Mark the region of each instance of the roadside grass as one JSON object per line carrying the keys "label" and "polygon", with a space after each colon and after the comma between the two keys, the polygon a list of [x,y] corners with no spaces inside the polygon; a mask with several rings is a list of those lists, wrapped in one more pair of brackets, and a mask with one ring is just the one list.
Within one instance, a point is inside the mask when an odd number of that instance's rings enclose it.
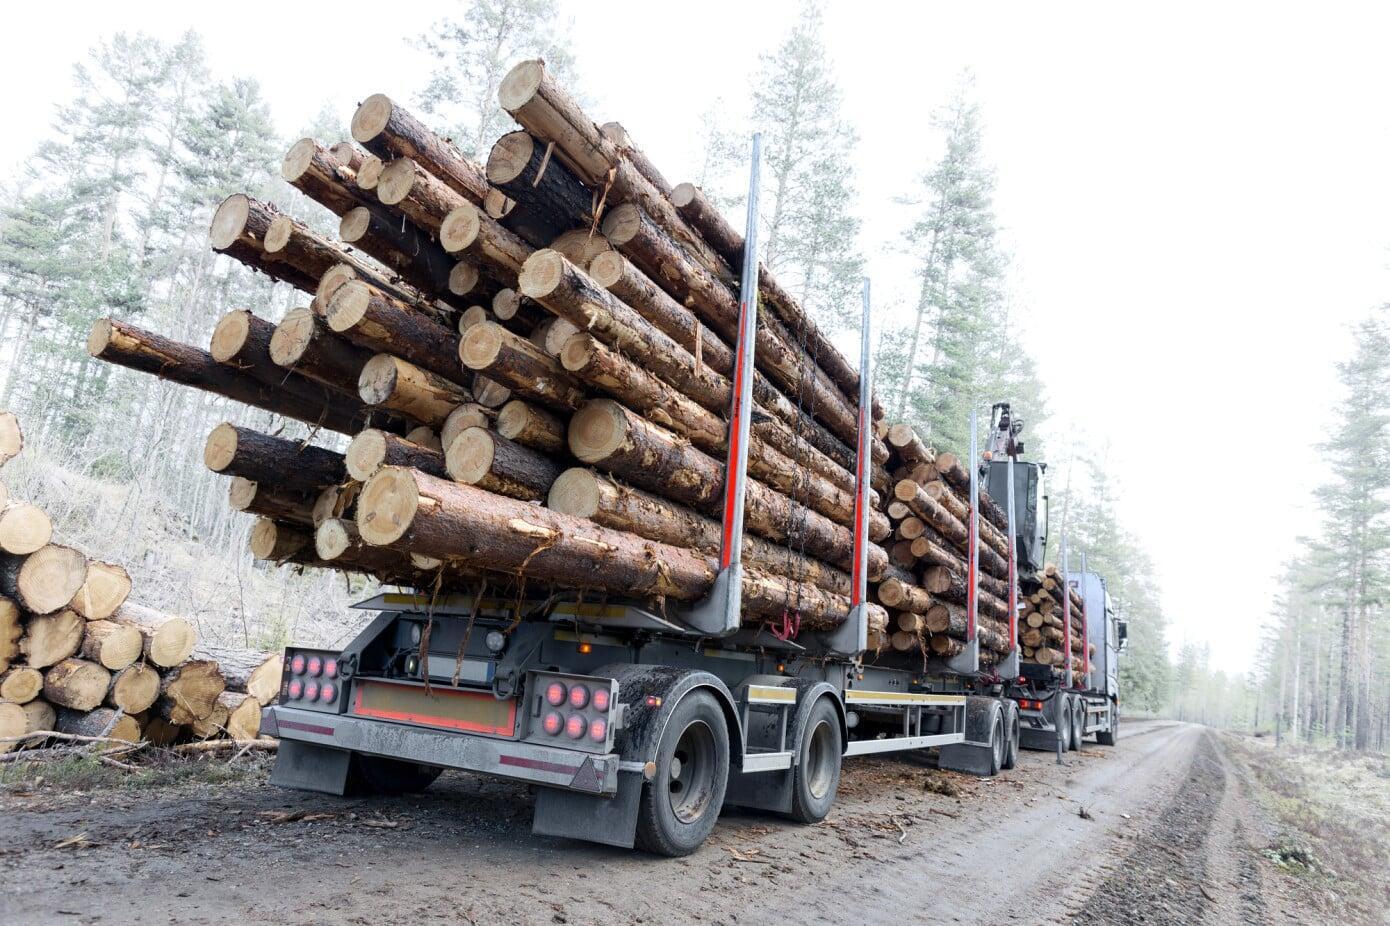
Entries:
{"label": "roadside grass", "polygon": [[1226,734],[1227,743],[1260,784],[1261,797],[1279,825],[1282,834],[1267,850],[1267,856],[1276,864],[1298,877],[1324,911],[1352,922],[1378,922],[1390,901],[1390,778],[1390,756],[1286,746],[1276,748],[1272,739]]}
{"label": "roadside grass", "polygon": [[0,766],[0,792],[15,794],[42,794],[55,796],[87,791],[166,789],[218,785],[248,780],[266,776],[272,759],[263,755],[249,754],[232,763],[225,757],[186,757],[163,751],[140,758],[123,758],[121,762],[135,769],[117,767],[103,762],[99,755],[78,753],[58,758],[7,762]]}

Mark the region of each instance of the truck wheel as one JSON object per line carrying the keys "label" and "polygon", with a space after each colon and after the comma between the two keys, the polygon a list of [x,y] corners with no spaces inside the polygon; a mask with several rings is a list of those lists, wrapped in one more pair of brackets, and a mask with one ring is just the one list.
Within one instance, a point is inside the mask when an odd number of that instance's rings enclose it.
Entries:
{"label": "truck wheel", "polygon": [[1016,767],[1019,753],[1020,729],[1020,721],[1017,703],[1011,700],[1002,701],[1006,735],[1005,753],[1001,768],[1006,769],[1012,769]]}
{"label": "truck wheel", "polygon": [[1080,698],[1073,698],[1073,705],[1074,714],[1072,723],[1071,740],[1071,748],[1076,751],[1081,751],[1085,734],[1085,718],[1086,702]]}
{"label": "truck wheel", "polygon": [[1070,698],[1058,692],[1053,696],[1056,700],[1054,712],[1054,722],[1057,736],[1061,743],[1063,752],[1069,751],[1071,747],[1071,722],[1073,714],[1071,709]]}
{"label": "truck wheel", "polygon": [[811,710],[801,742],[797,764],[793,771],[791,818],[802,823],[817,823],[826,817],[834,801],[840,778],[843,746],[839,721],[834,709],[827,697],[821,697]]}
{"label": "truck wheel", "polygon": [[990,744],[990,765],[989,776],[992,777],[998,774],[1002,768],[1007,752],[1007,737],[1003,713],[1003,709],[995,710],[991,725]]}
{"label": "truck wheel", "polygon": [[1115,706],[1113,703],[1108,706],[1107,712],[1108,716],[1108,729],[1097,732],[1097,741],[1100,745],[1107,746],[1114,746],[1116,742],[1118,733],[1118,725],[1119,717]]}
{"label": "truck wheel", "polygon": [[421,792],[428,788],[441,773],[443,769],[439,767],[362,754],[353,754],[350,772],[351,779],[360,793],[388,795]]}
{"label": "truck wheel", "polygon": [[715,697],[707,691],[695,690],[681,700],[669,718],[657,749],[655,777],[643,790],[638,816],[636,843],[641,849],[667,856],[684,856],[696,850],[714,828],[723,803],[729,770],[729,738],[725,717]]}

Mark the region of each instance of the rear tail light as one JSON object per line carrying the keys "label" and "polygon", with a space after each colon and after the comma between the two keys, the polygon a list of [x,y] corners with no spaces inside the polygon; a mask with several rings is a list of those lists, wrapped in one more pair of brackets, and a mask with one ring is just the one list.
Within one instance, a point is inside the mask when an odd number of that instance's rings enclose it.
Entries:
{"label": "rear tail light", "polygon": [[313,656],[308,659],[307,666],[307,673],[313,676],[317,676],[322,672],[323,662],[321,658],[317,656]]}
{"label": "rear tail light", "polygon": [[559,734],[564,727],[564,721],[562,717],[558,712],[553,711],[546,714],[542,722],[543,730],[548,734],[553,736]]}
{"label": "rear tail light", "polygon": [[287,693],[290,699],[298,699],[302,696],[304,687],[302,682],[296,679],[290,682]]}
{"label": "rear tail light", "polygon": [[336,659],[328,659],[324,662],[323,671],[324,676],[328,678],[336,678],[338,673],[338,663]]}
{"label": "rear tail light", "polygon": [[590,739],[598,743],[604,742],[606,738],[608,729],[606,720],[602,718],[598,718],[591,722],[588,732]]}
{"label": "rear tail light", "polygon": [[557,707],[562,705],[566,702],[567,690],[564,684],[560,682],[551,682],[546,689],[546,700],[549,705]]}
{"label": "rear tail light", "polygon": [[326,682],[320,687],[320,698],[325,702],[330,702],[335,699],[337,692],[334,684]]}
{"label": "rear tail light", "polygon": [[593,692],[592,699],[593,708],[598,711],[606,713],[610,705],[610,693],[608,689],[604,688],[598,688]]}
{"label": "rear tail light", "polygon": [[306,665],[306,658],[302,655],[297,655],[292,658],[290,666],[292,674],[301,674],[305,671]]}
{"label": "rear tail light", "polygon": [[304,692],[305,699],[309,701],[317,701],[320,691],[319,684],[314,681],[309,681],[305,687]]}
{"label": "rear tail light", "polygon": [[577,740],[583,738],[587,729],[587,725],[584,719],[581,715],[575,714],[569,717],[565,725],[565,731],[570,738]]}
{"label": "rear tail light", "polygon": [[569,703],[574,708],[582,710],[588,705],[590,694],[588,687],[581,684],[577,684],[571,688],[569,695]]}

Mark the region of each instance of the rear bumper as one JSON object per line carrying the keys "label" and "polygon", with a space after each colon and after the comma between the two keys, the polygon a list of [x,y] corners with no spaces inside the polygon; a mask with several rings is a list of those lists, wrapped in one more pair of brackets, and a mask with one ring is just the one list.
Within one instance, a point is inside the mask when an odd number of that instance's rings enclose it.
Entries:
{"label": "rear bumper", "polygon": [[620,761],[616,754],[600,755],[450,731],[436,730],[379,720],[301,710],[275,705],[263,709],[260,733],[324,747],[483,773],[591,794],[616,794]]}

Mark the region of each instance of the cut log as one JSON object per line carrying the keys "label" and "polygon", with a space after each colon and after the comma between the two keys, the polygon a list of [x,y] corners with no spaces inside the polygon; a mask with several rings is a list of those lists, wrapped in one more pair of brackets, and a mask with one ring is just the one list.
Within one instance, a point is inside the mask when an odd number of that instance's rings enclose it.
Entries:
{"label": "cut log", "polygon": [[345,456],[347,474],[362,483],[383,466],[388,465],[412,467],[445,479],[448,475],[443,452],[424,447],[402,438],[376,429],[368,429],[355,437],[349,446]]}
{"label": "cut log", "polygon": [[188,732],[187,727],[169,722],[152,710],[144,714],[140,719],[142,738],[153,746],[164,748],[172,745],[182,739],[186,738]]}
{"label": "cut log", "polygon": [[[647,541],[626,532],[615,531],[518,500],[508,499],[470,486],[444,481],[410,470],[387,467],[374,476],[364,488],[356,520],[364,540],[377,545],[400,544],[416,552],[490,570],[518,572],[540,581],[559,583],[568,588],[590,588],[640,596],[693,600],[707,595],[715,577],[715,559],[692,551]],[[841,622],[848,612],[848,600],[802,584],[792,589],[785,582],[749,569],[744,575],[744,607],[754,614],[781,614],[799,593],[806,626],[829,626]],[[876,616],[886,623],[886,615],[880,612]]]}
{"label": "cut log", "polygon": [[146,664],[136,663],[114,673],[104,701],[108,706],[122,710],[130,714],[136,714],[149,709],[158,697],[161,679],[157,671]]}
{"label": "cut log", "polygon": [[351,435],[370,423],[357,415],[354,409],[340,409],[330,402],[311,402],[287,390],[270,386],[245,373],[219,363],[208,353],[111,319],[97,319],[88,338],[88,352],[95,358],[219,395],[316,426]]}
{"label": "cut log", "polygon": [[421,231],[412,223],[393,220],[380,205],[369,206],[359,205],[343,213],[339,225],[339,238],[361,249],[396,272],[413,285],[460,308],[465,308],[456,297],[464,297],[471,293],[478,282],[477,268],[454,260],[432,239]]}
{"label": "cut log", "polygon": [[225,726],[227,734],[232,740],[243,741],[255,739],[259,736],[262,704],[257,698],[242,692],[225,692],[218,697],[218,703],[229,712]]}
{"label": "cut log", "polygon": [[[522,445],[552,456],[566,450],[566,423],[553,414],[536,405],[515,398],[502,407],[497,415],[496,430],[503,437]],[[474,427],[487,427],[484,422]]]}
{"label": "cut log", "polygon": [[446,252],[471,260],[501,279],[515,277],[534,248],[471,204],[466,204],[450,212],[439,229],[440,244]]}
{"label": "cut log", "polygon": [[592,224],[595,198],[567,166],[553,156],[553,146],[538,142],[525,131],[504,134],[494,145],[487,160],[486,173],[488,181],[515,202],[524,205],[533,232],[551,229],[546,240],[551,240],[566,230]]}
{"label": "cut log", "polygon": [[89,621],[99,621],[111,616],[124,604],[132,589],[132,581],[127,571],[120,565],[93,560],[88,563],[86,579],[71,603],[71,607]]}
{"label": "cut log", "polygon": [[459,482],[518,499],[543,500],[563,467],[551,458],[486,429],[476,427],[467,429],[456,438],[446,452],[448,475]]}
{"label": "cut log", "polygon": [[43,685],[43,675],[36,666],[15,666],[0,674],[0,701],[24,704],[39,696]]}
{"label": "cut log", "polygon": [[313,493],[263,484],[238,476],[231,480],[228,491],[229,506],[234,510],[304,525],[312,524],[312,508],[317,496]]}
{"label": "cut log", "polygon": [[507,330],[496,322],[483,322],[470,328],[459,341],[458,358],[466,368],[486,375],[488,379],[501,383],[514,391],[554,409],[573,411],[583,404],[585,397],[581,384],[566,372],[556,360],[527,340]]}
{"label": "cut log", "polygon": [[169,668],[188,658],[197,642],[197,633],[193,624],[185,618],[169,615],[133,602],[127,602],[112,619],[128,623],[139,628],[144,641],[142,651],[144,658],[149,662],[161,668]]}
{"label": "cut log", "polygon": [[358,346],[337,335],[310,308],[300,307],[291,310],[275,328],[269,346],[269,354],[274,364],[284,370],[293,372],[326,386],[335,393],[353,396],[352,386],[373,354],[370,350]]}
{"label": "cut log", "polygon": [[253,526],[249,539],[249,548],[255,559],[279,563],[293,560],[306,551],[313,551],[313,534],[302,528],[276,522],[267,518],[258,518]]}
{"label": "cut log", "polygon": [[[642,487],[713,516],[723,516],[723,465],[702,452],[608,399],[590,402],[571,418],[568,438],[571,451],[581,462],[590,463]],[[845,570],[850,567],[854,547],[849,530],[755,481],[749,481],[746,500],[746,528],[772,541],[787,541],[795,548]],[[886,564],[886,555],[875,545],[869,547],[870,577],[878,576]]]}
{"label": "cut log", "polygon": [[221,737],[227,733],[226,725],[231,711],[220,700],[221,694],[219,700],[215,702],[210,713],[205,718],[192,722],[188,728],[191,735],[195,740],[203,740]]}
{"label": "cut log", "polygon": [[160,696],[156,705],[159,715],[171,723],[182,725],[206,718],[212,711],[218,697],[225,688],[225,681],[216,663],[210,660],[191,660],[174,667],[163,675],[160,688]]}
{"label": "cut log", "polygon": [[354,159],[360,168],[362,156],[354,145],[348,144],[346,162],[335,155],[332,149],[310,137],[298,139],[290,148],[281,163],[281,178],[335,214],[340,216],[363,202],[367,191],[361,191],[356,182],[356,168],[349,166]]}
{"label": "cut log", "polygon": [[38,506],[11,500],[0,507],[0,552],[18,555],[33,553],[50,542],[53,531],[52,521]]}
{"label": "cut log", "polygon": [[465,403],[455,408],[449,415],[440,430],[440,444],[446,449],[459,434],[471,427],[491,427],[494,419],[498,414],[478,403]]}
{"label": "cut log", "polygon": [[465,157],[455,146],[428,128],[415,116],[384,94],[374,94],[360,104],[351,121],[352,139],[382,159],[409,158],[416,161],[457,193],[476,203],[481,203],[489,190],[487,179],[481,166]]}
{"label": "cut log", "polygon": [[4,741],[24,736],[27,732],[27,723],[28,717],[23,705],[6,702],[0,702],[0,753],[7,753],[17,748],[22,744]]}
{"label": "cut log", "polygon": [[887,441],[897,452],[900,459],[910,466],[934,462],[935,454],[922,443],[914,428],[910,424],[900,423],[889,426],[887,433]]}
{"label": "cut log", "polygon": [[483,295],[482,277],[477,266],[467,261],[458,261],[453,264],[448,277],[448,289],[450,293],[459,296]]}
{"label": "cut log", "polygon": [[50,543],[23,557],[0,554],[0,592],[33,614],[49,614],[67,607],[82,587],[87,575],[88,561],[81,553],[71,548]]}
{"label": "cut log", "polygon": [[363,161],[361,166],[358,170],[356,178],[359,188],[366,191],[374,191],[379,181],[380,176],[387,162],[375,154],[369,154]]}
{"label": "cut log", "polygon": [[[951,487],[940,479],[923,485],[922,490],[939,502],[961,523],[968,525],[970,517],[970,509],[967,501],[960,498]],[[987,544],[1001,557],[1007,559],[1008,553],[1008,543],[1003,533],[982,516],[979,520],[979,532],[982,541]]]}
{"label": "cut log", "polygon": [[619,122],[608,122],[599,127],[600,133],[614,145],[620,155],[630,161],[642,176],[659,192],[669,200],[672,196],[673,191],[670,184],[652,162],[638,147],[624,127]]}
{"label": "cut log", "polygon": [[86,623],[86,632],[78,652],[82,658],[95,662],[112,671],[118,671],[131,665],[142,655],[143,639],[138,629],[128,624],[105,620],[96,620]]}
{"label": "cut log", "polygon": [[21,453],[23,446],[23,435],[16,415],[7,411],[0,411],[0,467]]}
{"label": "cut log", "polygon": [[442,444],[437,433],[428,426],[422,425],[413,429],[405,435],[405,440],[416,445],[429,449],[442,452]]}
{"label": "cut log", "polygon": [[[547,506],[562,513],[589,519],[604,527],[631,532],[647,539],[713,554],[721,551],[722,525],[717,521],[648,493],[620,485],[587,469],[575,467],[563,472],[553,484],[547,498]],[[849,596],[851,579],[845,572],[754,536],[745,534],[743,552],[746,562],[770,573],[781,575],[794,582],[810,582],[834,594]]]}
{"label": "cut log", "polygon": [[45,674],[43,690],[44,699],[52,704],[78,711],[91,711],[100,705],[104,699],[110,683],[110,672],[95,663],[75,658],[67,658],[50,667]]}
{"label": "cut log", "polygon": [[577,267],[585,268],[599,255],[613,249],[611,242],[594,228],[585,227],[581,229],[572,229],[561,234],[548,244],[549,249],[557,251]]}
{"label": "cut log", "polygon": [[500,322],[516,322],[518,326],[529,329],[543,321],[552,317],[533,302],[520,295],[515,289],[508,287],[499,290],[492,298],[491,309]]}
{"label": "cut log", "polygon": [[479,373],[474,375],[472,386],[475,399],[481,405],[495,414],[502,405],[511,400],[512,390],[508,387],[489,378],[483,374]]}
{"label": "cut log", "polygon": [[[57,713],[54,707],[46,701],[38,699],[20,705],[25,715],[25,726],[22,732],[26,735],[44,731],[53,731],[57,725]],[[38,745],[38,741],[33,741],[30,745]]]}
{"label": "cut log", "polygon": [[934,603],[930,595],[925,589],[904,583],[897,579],[891,578],[882,582],[878,587],[878,596],[881,603],[888,607],[925,615]]}
{"label": "cut log", "polygon": [[468,200],[426,170],[411,158],[402,157],[392,161],[382,172],[376,190],[380,202],[401,212],[419,227],[439,235],[444,219],[454,210],[470,204]]}
{"label": "cut log", "polygon": [[[360,483],[351,482],[344,485],[326,487],[315,500],[312,513],[312,519],[309,525],[299,525],[316,527],[328,518],[347,517],[354,511],[357,497],[360,492]],[[298,525],[300,522],[284,522]]]}
{"label": "cut log", "polygon": [[364,366],[358,379],[358,392],[363,402],[399,413],[415,422],[433,427],[442,427],[452,410],[459,405],[471,401],[473,397],[468,390],[454,382],[389,354],[383,353],[376,355]]}
{"label": "cut log", "polygon": [[490,311],[482,305],[473,305],[466,309],[460,316],[458,324],[458,330],[461,335],[466,333],[472,326],[488,321],[492,318]]}
{"label": "cut log", "polygon": [[331,330],[360,347],[376,352],[390,353],[443,377],[454,377],[458,371],[458,336],[446,326],[362,281],[351,281],[337,288],[327,305],[326,320]]}
{"label": "cut log", "polygon": [[209,240],[215,250],[232,257],[252,268],[307,292],[312,292],[318,275],[282,260],[271,258],[264,253],[264,240],[271,224],[280,213],[274,206],[259,201],[240,192],[226,198],[216,209],[209,230]]}
{"label": "cut log", "polygon": [[358,147],[353,141],[345,139],[330,146],[328,150],[331,157],[341,166],[355,173],[360,170],[366,159],[370,156],[368,152]]}
{"label": "cut log", "polygon": [[[95,710],[83,709],[62,710],[57,712],[56,727],[58,732],[80,736],[101,737],[133,743],[141,741],[141,733],[138,721],[124,712],[107,708],[100,708]],[[102,751],[113,748],[109,743],[98,747]]]}
{"label": "cut log", "polygon": [[219,667],[223,669],[228,691],[248,693],[263,705],[272,703],[279,697],[284,657],[280,654],[266,654],[235,650],[235,655],[219,650],[216,655]]}
{"label": "cut log", "polygon": [[203,458],[208,469],[214,472],[269,483],[304,492],[318,492],[325,486],[341,482],[347,477],[343,454],[323,448],[258,432],[225,422],[212,430],[205,443]]}

